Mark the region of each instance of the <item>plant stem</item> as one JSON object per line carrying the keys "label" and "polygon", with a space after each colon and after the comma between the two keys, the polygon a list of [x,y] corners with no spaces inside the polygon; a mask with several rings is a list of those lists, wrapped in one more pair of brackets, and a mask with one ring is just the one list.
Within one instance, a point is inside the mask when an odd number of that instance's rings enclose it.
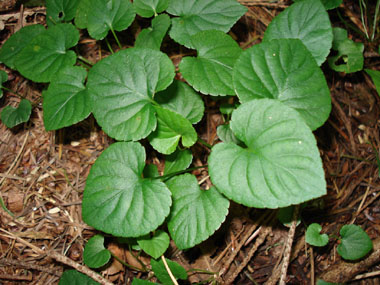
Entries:
{"label": "plant stem", "polygon": [[0,197],[0,204],[4,211],[6,211],[10,216],[15,217],[15,216],[6,206],[1,196]]}
{"label": "plant stem", "polygon": [[213,146],[208,143],[202,139],[198,137],[198,142],[210,149],[213,147]]}
{"label": "plant stem", "polygon": [[365,21],[364,20],[364,16],[363,5],[365,10],[366,10],[366,7],[364,2],[363,4],[363,0],[359,0],[359,3],[361,15],[361,20],[364,30],[366,38],[369,39],[369,37]]}
{"label": "plant stem", "polygon": [[91,62],[82,56],[80,55],[78,55],[78,59],[82,61],[87,64],[87,65],[92,66],[95,64]]}
{"label": "plant stem", "polygon": [[165,268],[168,273],[170,277],[172,282],[176,285],[179,285],[176,279],[171,271],[169,266],[168,265],[164,256],[162,254],[161,258],[164,264]]}
{"label": "plant stem", "polygon": [[204,166],[192,167],[194,168],[189,168],[185,170],[178,171],[161,176],[155,177],[151,179],[162,179],[164,181],[176,175],[190,172],[194,170],[195,170],[208,167],[208,165],[202,165]]}
{"label": "plant stem", "polygon": [[376,5],[374,18],[373,21],[372,33],[371,37],[371,41],[373,41],[375,36],[376,26],[378,14],[380,6],[380,0],[378,0]]}
{"label": "plant stem", "polygon": [[114,30],[111,28],[111,31],[120,49],[122,49],[122,46]]}
{"label": "plant stem", "polygon": [[107,38],[105,38],[105,41],[107,46],[111,53],[112,54],[114,54],[114,52]]}
{"label": "plant stem", "polygon": [[8,88],[3,86],[2,88],[1,86],[2,89],[6,91],[14,94],[18,96],[19,98],[24,99],[25,99],[25,96],[22,95],[17,92],[12,90]]}
{"label": "plant stem", "polygon": [[112,257],[113,257],[119,262],[125,266],[131,269],[138,271],[142,271],[142,270],[127,263],[122,260],[110,251],[109,252],[111,253]]}

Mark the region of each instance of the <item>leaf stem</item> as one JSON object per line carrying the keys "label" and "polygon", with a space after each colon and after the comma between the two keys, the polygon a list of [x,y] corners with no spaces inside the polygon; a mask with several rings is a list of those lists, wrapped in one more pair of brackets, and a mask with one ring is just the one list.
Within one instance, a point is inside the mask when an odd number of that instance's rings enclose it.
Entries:
{"label": "leaf stem", "polygon": [[111,31],[120,49],[122,49],[122,46],[113,28],[111,28]]}
{"label": "leaf stem", "polygon": [[17,92],[10,89],[6,87],[2,86],[1,88],[6,91],[12,93],[16,95],[20,98],[22,99],[26,99],[25,96],[22,95]]}
{"label": "leaf stem", "polygon": [[6,211],[10,216],[15,217],[15,216],[6,206],[1,196],[0,197],[0,204],[4,211]]}
{"label": "leaf stem", "polygon": [[112,54],[114,54],[114,52],[107,38],[105,38],[105,41],[107,46],[111,53]]}
{"label": "leaf stem", "polygon": [[95,64],[91,62],[82,56],[80,55],[78,55],[78,59],[82,61],[87,64],[87,65],[92,66]]}
{"label": "leaf stem", "polygon": [[112,257],[113,257],[119,262],[125,266],[131,269],[138,271],[142,271],[142,270],[136,267],[129,264],[122,260],[109,250],[110,254],[111,252]]}
{"label": "leaf stem", "polygon": [[213,146],[202,139],[198,137],[198,142],[210,149],[213,147]]}
{"label": "leaf stem", "polygon": [[152,179],[160,179],[164,181],[168,180],[170,178],[179,174],[187,173],[192,171],[195,170],[208,167],[208,165],[202,165],[204,166],[199,166],[191,168],[189,168],[185,170],[178,171],[161,176],[159,176],[151,178]]}

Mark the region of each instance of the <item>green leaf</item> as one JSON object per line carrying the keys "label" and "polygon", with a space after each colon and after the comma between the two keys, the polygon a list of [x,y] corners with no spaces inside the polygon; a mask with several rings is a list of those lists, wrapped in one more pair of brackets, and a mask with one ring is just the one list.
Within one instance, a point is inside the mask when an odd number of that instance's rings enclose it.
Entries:
{"label": "green leaf", "polygon": [[193,157],[191,152],[189,149],[181,150],[177,149],[175,152],[167,156],[166,155],[165,162],[164,175],[170,174],[173,173],[180,171],[185,170],[189,167],[192,161]]}
{"label": "green leaf", "polygon": [[105,38],[110,30],[117,31],[121,31],[126,29],[130,26],[134,19],[136,15],[133,5],[130,1],[122,0],[86,0],[91,4],[81,4],[89,9],[86,14],[81,14],[82,19],[78,21],[81,27],[87,22],[86,26],[91,37],[98,40],[101,40]]}
{"label": "green leaf", "polygon": [[[285,226],[287,227],[291,227],[293,221],[295,206],[287,206],[289,207],[282,208],[281,207],[277,213],[277,217],[280,222]],[[296,225],[297,226],[299,225],[301,221],[300,217],[298,217]]]}
{"label": "green leaf", "polygon": [[380,71],[375,70],[365,69],[366,73],[370,76],[376,88],[376,90],[379,96],[380,96]]}
{"label": "green leaf", "polygon": [[15,33],[5,42],[0,50],[0,61],[12,69],[16,69],[15,64],[15,60],[20,52],[24,49],[24,47],[38,35],[45,31],[45,28],[41,25],[35,25],[25,26]]}
{"label": "green leaf", "polygon": [[217,128],[217,134],[220,140],[226,143],[230,143],[230,142],[238,145],[242,143],[239,139],[238,140],[232,131],[229,124],[225,124],[223,125],[219,125]]}
{"label": "green leaf", "polygon": [[144,29],[140,32],[135,42],[135,47],[142,47],[154,49],[159,50],[162,42],[170,26],[170,18],[167,14],[159,15],[152,20],[152,27]]}
{"label": "green leaf", "polygon": [[138,237],[149,233],[157,228],[169,214],[171,203],[171,193],[164,183],[156,179],[142,178],[142,173],[144,168],[146,156],[144,148],[138,143],[134,142],[119,142],[112,145],[101,154],[92,167],[86,183],[82,206],[82,210],[83,220],[89,225],[97,229],[115,236],[130,237]]}
{"label": "green leaf", "polygon": [[155,100],[162,107],[173,111],[180,114],[187,119],[193,124],[197,123],[202,119],[204,112],[205,107],[201,97],[190,87],[185,83],[178,80],[174,80],[172,84],[165,90],[156,94]]}
{"label": "green leaf", "polygon": [[[342,0],[321,0],[321,1],[327,11],[328,10],[334,9],[338,7],[339,7],[339,5],[344,1]],[[305,0],[294,0],[292,1],[297,2],[303,1]]]}
{"label": "green leaf", "polygon": [[310,129],[296,111],[275,100],[265,99],[258,99],[243,104],[232,114],[231,128],[237,138],[244,142],[247,148],[243,148],[232,143],[220,143],[213,147],[209,159],[209,173],[212,181],[219,191],[234,201],[249,207],[266,208],[276,208],[299,204],[326,194],[326,184],[321,160],[315,139]]}
{"label": "green leaf", "polygon": [[150,178],[159,177],[158,167],[154,164],[146,164],[143,171],[143,177],[146,178]]}
{"label": "green leaf", "polygon": [[21,123],[26,122],[29,120],[31,113],[32,107],[30,101],[26,99],[22,99],[19,104],[20,105],[16,108],[12,107],[13,106],[8,106],[3,109],[1,113],[1,120],[8,128],[12,128],[17,125]]}
{"label": "green leaf", "polygon": [[327,119],[331,110],[331,100],[328,86],[325,78],[321,70],[311,58],[310,53],[300,41],[296,39],[280,39],[265,42],[254,46],[246,50],[239,58],[235,65],[233,78],[236,92],[241,102],[244,103],[253,99],[266,98],[271,98],[276,99],[297,110],[313,131],[323,124]]}
{"label": "green leaf", "polygon": [[373,246],[372,242],[367,233],[360,227],[356,225],[350,224],[352,225],[345,225],[341,228],[340,232],[341,238],[341,242],[337,248],[338,253],[345,259],[350,260],[355,260],[359,259],[363,257],[372,250]]}
{"label": "green leaf", "polygon": [[149,254],[151,256],[156,259],[163,255],[168,248],[169,246],[170,240],[169,235],[165,232],[161,230],[157,230],[152,238],[151,236],[139,238],[137,241],[139,245],[145,253]]}
{"label": "green leaf", "polygon": [[213,95],[235,95],[232,79],[232,75],[233,67],[242,50],[236,42],[228,35],[221,31],[211,30],[199,32],[191,37],[192,46],[198,51],[198,57],[187,57],[183,58],[179,66],[180,71],[188,83],[196,90],[201,92],[201,93]]}
{"label": "green leaf", "polygon": [[133,4],[138,15],[142,17],[144,17],[149,18],[153,16],[157,16],[157,14],[162,12],[166,10],[167,9],[169,4],[169,0],[134,0]]}
{"label": "green leaf", "polygon": [[169,154],[173,153],[176,149],[180,139],[184,147],[190,147],[196,142],[198,137],[196,132],[191,123],[187,119],[183,117],[179,114],[168,109],[166,109],[156,106],[155,108],[156,110],[158,123],[157,124],[157,128],[148,138],[153,148],[161,153],[165,154]]}
{"label": "green leaf", "polygon": [[320,1],[312,0],[305,0],[293,4],[275,17],[269,25],[264,35],[264,41],[268,41],[274,39],[285,39],[287,38],[300,39],[311,53],[318,65],[321,65],[325,60],[330,51],[333,38],[332,29],[328,14]]}
{"label": "green leaf", "polygon": [[86,275],[75,270],[66,270],[62,275],[59,282],[59,285],[96,285],[100,284],[92,279]]}
{"label": "green leaf", "polygon": [[[164,284],[166,285],[170,284],[174,284],[173,283],[168,273],[162,260],[163,259],[161,259],[157,261],[153,259],[151,259],[151,263],[152,269],[157,278]],[[171,271],[176,279],[180,279],[185,280],[187,279],[187,273],[185,269],[177,263],[168,259],[165,258],[166,261]]]}
{"label": "green leaf", "polygon": [[166,89],[171,83],[174,77],[174,66],[168,56],[158,51],[140,48],[130,48],[118,52],[100,61],[92,67],[89,73],[87,85],[93,106],[93,113],[98,123],[108,135],[118,140],[139,140],[148,136],[156,127],[157,121],[155,115],[154,103],[153,98],[156,92]]}
{"label": "green leaf", "polygon": [[78,0],[78,4],[74,22],[76,26],[80,29],[83,29],[87,28],[88,22],[87,17],[88,19],[88,13],[91,9],[91,1],[89,0]]}
{"label": "green leaf", "polygon": [[76,13],[78,4],[80,2],[77,0],[46,0],[46,14],[47,18],[46,18],[48,26],[54,25],[61,22],[67,22],[71,21],[74,17]]}
{"label": "green leaf", "polygon": [[238,107],[238,104],[223,103],[221,104],[219,109],[222,114],[230,116],[234,110]]}
{"label": "green leaf", "polygon": [[52,78],[52,81],[47,91],[43,92],[43,100],[44,122],[46,131],[59,129],[63,127],[70,126],[88,117],[91,111],[91,106],[89,103],[89,98],[86,87],[83,85],[87,74],[86,70],[80,67],[69,66],[62,69],[57,75]]}
{"label": "green leaf", "polygon": [[233,25],[241,18],[248,9],[234,0],[171,0],[167,11],[168,13],[180,17],[172,19],[172,27],[169,33],[170,37],[177,42],[187,47],[191,47],[191,36],[201,31],[210,30],[219,30],[227,33]]}
{"label": "green leaf", "polygon": [[90,238],[86,245],[85,246],[83,253],[83,261],[88,267],[93,268],[97,268],[101,267],[107,263],[108,263],[111,257],[111,254],[109,250],[104,247],[104,236],[98,234]]}
{"label": "green leaf", "polygon": [[4,97],[3,96],[3,92],[2,88],[4,87],[3,84],[5,82],[8,80],[8,75],[5,71],[1,70],[0,71],[0,98]]}
{"label": "green leaf", "polygon": [[[347,31],[341,28],[334,28],[333,31],[334,34],[333,49],[339,53],[337,55],[329,57],[328,61],[330,68],[338,72],[350,73],[362,70],[363,68],[364,56],[363,58],[364,44],[362,43],[357,43],[347,38]],[[336,63],[341,59],[344,63],[340,64]]]}
{"label": "green leaf", "polygon": [[132,282],[132,285],[149,285],[154,284],[158,284],[160,283],[156,283],[141,279],[134,278]]}
{"label": "green leaf", "polygon": [[314,224],[309,225],[306,232],[306,242],[310,244],[310,245],[322,247],[326,245],[327,244],[329,239],[327,234],[320,234],[320,232],[322,229],[321,225],[316,223],[312,223]]}
{"label": "green leaf", "polygon": [[228,213],[229,201],[224,197],[213,187],[208,190],[200,190],[196,177],[190,174],[185,174],[173,178],[166,182],[172,193],[173,204],[170,215],[168,219],[168,228],[171,236],[179,249],[185,249],[190,248],[204,241],[216,231],[224,221]]}
{"label": "green leaf", "polygon": [[58,24],[41,33],[32,39],[18,54],[15,60],[15,65],[17,69],[22,75],[31,80],[37,82],[50,82],[52,77],[60,70],[65,67],[74,65],[76,60],[76,55],[74,51],[68,49],[76,45],[79,39],[79,31],[71,24]]}
{"label": "green leaf", "polygon": [[317,279],[316,285],[345,285],[342,283],[335,283],[327,282],[323,280],[319,279]]}

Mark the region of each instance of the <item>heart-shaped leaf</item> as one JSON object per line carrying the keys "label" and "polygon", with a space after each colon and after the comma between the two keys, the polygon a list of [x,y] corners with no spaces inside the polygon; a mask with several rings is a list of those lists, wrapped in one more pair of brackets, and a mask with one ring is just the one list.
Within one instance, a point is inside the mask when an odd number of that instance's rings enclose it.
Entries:
{"label": "heart-shaped leaf", "polygon": [[275,39],[290,39],[288,38],[300,39],[311,53],[318,65],[321,65],[325,60],[331,49],[333,37],[331,25],[328,14],[320,1],[312,0],[304,0],[293,4],[275,17],[269,25],[264,35],[264,41]]}
{"label": "heart-shaped leaf", "polygon": [[133,4],[138,15],[142,16],[143,17],[149,18],[153,16],[157,16],[157,14],[162,12],[166,10],[167,9],[169,4],[169,0],[134,0]]}
{"label": "heart-shaped leaf", "polygon": [[[164,284],[169,285],[173,284],[173,283],[170,277],[162,260],[163,259],[161,259],[157,261],[153,259],[151,259],[151,263],[152,269],[157,278]],[[175,262],[165,258],[166,261],[172,273],[176,279],[180,279],[185,280],[187,279],[187,273],[185,269],[182,266]]]}
{"label": "heart-shaped leaf", "polygon": [[341,238],[341,242],[337,248],[338,253],[345,259],[350,260],[356,260],[361,258],[365,256],[368,252],[372,250],[373,246],[372,242],[367,233],[360,227],[356,225],[350,224],[352,225],[345,225],[341,228],[340,232]]}
{"label": "heart-shaped leaf", "polygon": [[17,56],[25,46],[27,46],[29,42],[41,33],[45,31],[45,28],[41,25],[29,25],[31,26],[26,26],[22,28],[11,36],[3,45],[0,50],[0,61],[12,69],[16,69],[15,64],[15,60]]}
{"label": "heart-shaped leaf", "polygon": [[366,73],[370,76],[375,86],[377,92],[380,97],[380,71],[375,70],[365,69]]}
{"label": "heart-shaped leaf", "polygon": [[101,154],[92,167],[87,180],[83,198],[82,209],[83,221],[97,229],[116,236],[131,237],[138,237],[147,234],[155,229],[162,224],[164,220],[169,213],[171,204],[171,193],[164,183],[156,179],[142,178],[142,173],[144,168],[146,156],[144,149],[139,143],[133,142],[122,142],[113,144]]}
{"label": "heart-shaped leaf", "polygon": [[166,155],[165,162],[164,175],[170,174],[173,173],[187,169],[190,165],[192,161],[193,157],[191,152],[189,149],[181,150],[178,149],[173,153],[167,156]]}
{"label": "heart-shaped leaf", "polygon": [[143,251],[151,256],[156,259],[163,255],[168,248],[169,246],[170,240],[169,235],[165,232],[161,230],[157,230],[152,238],[151,236],[139,238],[137,241],[139,245]]}
{"label": "heart-shaped leaf", "polygon": [[226,143],[230,143],[230,142],[238,145],[242,143],[239,139],[238,140],[232,131],[229,124],[225,124],[223,125],[219,125],[217,128],[217,134],[220,140]]}
{"label": "heart-shaped leaf", "polygon": [[144,29],[140,32],[137,38],[136,37],[135,47],[142,47],[154,49],[159,50],[162,42],[170,26],[170,18],[167,14],[159,15],[152,20],[152,27]]}
{"label": "heart-shaped leaf", "polygon": [[328,239],[329,239],[327,234],[320,234],[320,232],[322,229],[321,225],[316,223],[312,223],[314,224],[309,225],[306,232],[306,236],[305,238],[307,243],[311,244],[310,245],[322,247],[326,245],[328,243]]}
{"label": "heart-shaped leaf", "polygon": [[151,49],[135,48],[131,48],[118,52],[100,61],[92,67],[89,73],[87,85],[93,105],[93,113],[98,123],[108,135],[118,140],[139,140],[148,136],[156,127],[156,123],[155,110],[153,106],[153,98],[156,92],[166,89],[170,84],[174,77],[174,66],[168,56],[160,52]]}
{"label": "heart-shaped leaf", "polygon": [[109,250],[104,247],[104,236],[100,235],[96,235],[92,237],[91,237],[85,246],[83,253],[83,261],[88,267],[93,268],[97,268],[101,267],[106,264],[110,260],[111,256],[111,254]]}
{"label": "heart-shaped leaf", "polygon": [[86,275],[77,271],[72,269],[73,270],[66,270],[62,275],[59,282],[59,285],[99,285],[99,283],[95,281]]}
{"label": "heart-shaped leaf", "polygon": [[331,100],[328,87],[324,76],[321,70],[311,58],[310,53],[300,41],[296,39],[280,39],[270,41],[256,45],[244,52],[238,59],[234,68],[234,81],[235,89],[240,101],[243,103],[253,99],[264,98],[271,98],[276,99],[297,110],[313,131],[323,124],[327,119],[331,110]]}
{"label": "heart-shaped leaf", "polygon": [[85,69],[75,66],[71,66],[63,69],[54,77],[47,91],[43,92],[43,102],[44,120],[45,130],[55,130],[72,125],[88,117],[91,111],[91,106],[89,103],[89,97],[84,83],[87,73]]}
{"label": "heart-shaped leaf", "polygon": [[181,138],[182,145],[185,147],[190,147],[196,142],[198,137],[196,132],[191,123],[187,119],[183,117],[179,114],[168,109],[166,109],[156,106],[157,119],[158,121],[157,128],[148,138],[153,148],[161,153],[166,154],[170,154],[175,151]]}
{"label": "heart-shaped leaf", "polygon": [[8,79],[8,75],[5,71],[1,70],[0,71],[0,98],[2,98],[3,94],[3,83],[7,81]]}
{"label": "heart-shaped leaf", "polygon": [[232,79],[232,75],[233,67],[242,50],[236,42],[228,35],[221,31],[210,30],[206,31],[203,31],[191,36],[191,41],[192,45],[198,52],[198,57],[186,57],[182,59],[179,68],[183,76],[190,85],[196,90],[201,92],[201,93],[213,95],[235,95]]}
{"label": "heart-shaped leaf", "polygon": [[298,204],[321,196],[326,194],[326,184],[321,160],[315,139],[310,129],[297,112],[278,101],[267,99],[258,99],[243,104],[232,114],[231,128],[237,138],[244,142],[247,148],[243,148],[232,143],[220,143],[213,147],[209,159],[209,173],[212,181],[218,190],[234,201],[250,207],[265,208],[275,208]]}
{"label": "heart-shaped leaf", "polygon": [[22,99],[19,104],[20,105],[16,108],[12,107],[13,106],[8,106],[3,109],[1,113],[1,120],[8,128],[12,128],[17,125],[21,123],[26,122],[28,121],[31,114],[32,107],[30,101],[26,99]]}
{"label": "heart-shaped leaf", "polygon": [[191,40],[191,36],[201,31],[210,30],[219,30],[227,33],[235,23],[248,9],[234,0],[171,0],[167,11],[168,13],[180,17],[172,19],[172,27],[169,33],[170,37],[179,43],[188,47],[192,47]]}
{"label": "heart-shaped leaf", "polygon": [[196,177],[190,174],[185,174],[173,178],[166,182],[172,193],[173,204],[171,213],[168,219],[168,227],[170,234],[179,249],[183,249],[190,248],[200,243],[205,240],[217,230],[223,222],[228,213],[229,201],[224,197],[213,187],[208,190],[200,190]]}
{"label": "heart-shaped leaf", "polygon": [[31,80],[37,82],[50,82],[51,78],[60,70],[65,67],[74,65],[76,60],[76,53],[68,49],[76,45],[79,39],[79,31],[71,24],[58,24],[41,33],[32,39],[18,54],[15,60],[15,65],[17,69],[22,75]]}
{"label": "heart-shaped leaf", "polygon": [[54,25],[61,22],[67,22],[71,21],[74,17],[76,13],[78,4],[80,2],[77,0],[46,0],[46,13],[47,19],[46,19],[49,26],[53,24]]}

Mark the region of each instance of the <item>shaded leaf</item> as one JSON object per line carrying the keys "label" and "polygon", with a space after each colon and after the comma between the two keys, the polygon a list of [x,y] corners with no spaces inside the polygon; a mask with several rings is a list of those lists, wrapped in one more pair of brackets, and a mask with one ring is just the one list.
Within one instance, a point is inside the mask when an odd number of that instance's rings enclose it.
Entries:
{"label": "shaded leaf", "polygon": [[149,18],[158,14],[164,11],[168,8],[169,2],[169,0],[134,0],[133,4],[137,13],[138,14],[143,17]]}
{"label": "shaded leaf", "polygon": [[309,225],[307,229],[305,238],[307,243],[311,244],[309,245],[317,246],[321,247],[326,245],[327,244],[329,239],[327,234],[320,234],[320,232],[322,229],[321,225],[316,223],[312,223],[314,224]]}
{"label": "shaded leaf", "polygon": [[154,234],[153,238],[149,236],[147,237],[143,237],[136,240],[143,251],[151,256],[156,259],[163,255],[168,248],[169,246],[170,240],[169,235],[165,232],[161,230],[157,230]]}
{"label": "shaded leaf", "polygon": [[170,26],[170,19],[167,14],[159,15],[152,20],[152,27],[144,29],[140,32],[137,38],[136,37],[135,47],[142,47],[154,49],[159,50],[162,42]]}
{"label": "shaded leaf", "polygon": [[71,21],[74,17],[76,13],[78,4],[80,2],[77,0],[46,0],[46,15],[47,19],[46,19],[49,26],[52,25],[62,22],[67,22]]}
{"label": "shaded leaf", "polygon": [[66,270],[62,275],[59,282],[59,285],[95,285],[100,284],[86,275],[75,270]]}
{"label": "shaded leaf", "polygon": [[145,285],[158,284],[160,283],[149,282],[151,281],[135,278],[134,278],[132,282],[132,285]]}
{"label": "shaded leaf", "polygon": [[[279,220],[283,225],[287,227],[291,227],[292,221],[293,223],[293,218],[294,214],[295,206],[287,206],[289,207],[282,208],[281,207],[277,213],[277,216]],[[297,226],[299,225],[301,221],[300,217],[298,217],[296,225]]]}
{"label": "shaded leaf", "polygon": [[242,143],[239,139],[238,140],[232,131],[229,124],[225,124],[223,125],[219,125],[217,128],[217,134],[220,140],[226,143],[230,143],[230,142],[238,145]]}
{"label": "shaded leaf", "polygon": [[[151,259],[151,263],[152,269],[157,278],[164,284],[173,284],[173,283],[168,273],[162,260],[161,259],[157,261],[153,259]],[[165,258],[168,265],[175,278],[178,279],[186,280],[187,278],[187,273],[185,269],[177,263],[168,259]]]}
{"label": "shaded leaf", "polygon": [[170,174],[173,173],[187,169],[190,165],[192,161],[193,157],[192,153],[189,149],[181,150],[177,149],[175,152],[167,156],[166,155],[165,162],[164,175]]}
{"label": "shaded leaf", "polygon": [[340,232],[341,238],[341,242],[337,248],[338,253],[345,259],[350,260],[355,260],[359,259],[363,257],[372,250],[373,246],[372,242],[367,233],[360,227],[356,225],[351,224],[349,225],[345,225],[341,228]]}
{"label": "shaded leaf", "polygon": [[104,236],[100,235],[96,235],[92,237],[91,237],[85,246],[83,253],[83,261],[88,267],[93,268],[98,268],[106,264],[110,260],[111,256],[111,254],[109,250],[104,247]]}
{"label": "shaded leaf", "polygon": [[380,97],[380,71],[375,70],[365,69],[366,73],[370,76],[375,86],[377,92]]}
{"label": "shaded leaf", "polygon": [[0,98],[2,98],[3,94],[3,83],[7,81],[8,79],[8,75],[5,71],[1,70],[0,71]]}
{"label": "shaded leaf", "polygon": [[13,106],[6,106],[1,112],[1,120],[8,128],[12,128],[17,125],[21,123],[26,122],[29,120],[31,113],[32,107],[30,101],[26,99],[22,99],[19,104],[17,108],[11,107]]}

